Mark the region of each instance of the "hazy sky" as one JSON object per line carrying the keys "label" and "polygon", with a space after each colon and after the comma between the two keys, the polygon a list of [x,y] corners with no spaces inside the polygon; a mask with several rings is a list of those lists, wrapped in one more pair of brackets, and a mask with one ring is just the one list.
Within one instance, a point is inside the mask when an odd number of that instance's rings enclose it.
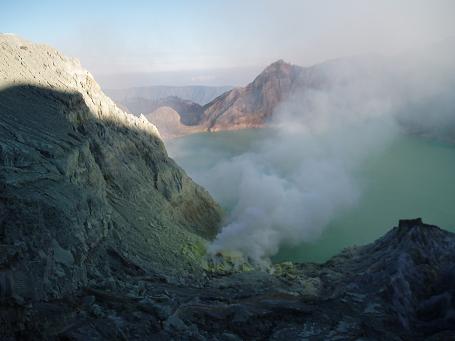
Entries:
{"label": "hazy sky", "polygon": [[[279,1],[241,0],[219,1],[213,0],[171,1],[50,1],[0,0],[0,31],[16,33],[32,41],[47,43],[82,61],[83,65],[97,76],[111,76],[115,74],[150,73],[171,74],[175,77],[177,72],[186,71],[185,83],[243,83],[242,74],[250,74],[277,59],[283,59],[301,65],[307,65],[342,56],[374,52],[385,54],[455,35],[455,0],[403,0],[377,1],[357,0]],[[171,82],[165,77],[155,83]],[[221,77],[219,70],[232,68],[232,72],[223,71]]]}

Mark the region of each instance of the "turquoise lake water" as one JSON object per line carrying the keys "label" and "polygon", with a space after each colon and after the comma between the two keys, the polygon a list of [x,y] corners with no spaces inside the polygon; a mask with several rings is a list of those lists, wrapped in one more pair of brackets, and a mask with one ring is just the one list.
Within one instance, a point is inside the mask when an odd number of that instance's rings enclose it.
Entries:
{"label": "turquoise lake water", "polygon": [[[424,221],[455,232],[455,146],[412,136],[403,135],[397,138],[383,150],[368,157],[355,172],[354,176],[363,184],[361,198],[356,206],[335,217],[326,227],[319,239],[292,247],[282,247],[279,253],[274,257],[274,261],[308,261],[323,262],[347,246],[360,245],[372,242],[398,223],[398,219],[422,217]],[[166,142],[169,153],[195,180],[204,185],[204,179],[198,179],[197,175],[204,169],[209,169],[219,162],[240,154],[257,149],[268,134],[267,130],[240,130],[242,131],[197,134]],[[228,212],[232,203],[219,202]]]}

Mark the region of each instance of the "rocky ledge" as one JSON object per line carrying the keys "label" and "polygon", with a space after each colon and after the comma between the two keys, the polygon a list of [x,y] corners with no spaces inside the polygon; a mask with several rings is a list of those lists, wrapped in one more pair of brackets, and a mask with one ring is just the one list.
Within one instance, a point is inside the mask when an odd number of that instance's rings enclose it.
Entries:
{"label": "rocky ledge", "polygon": [[2,301],[1,317],[4,337],[29,339],[102,340],[148,339],[203,340],[343,340],[350,339],[397,340],[410,339],[448,340],[455,338],[455,234],[417,220],[403,220],[383,237],[366,246],[348,248],[323,264],[304,264],[284,263],[273,266],[267,271],[207,272],[204,279],[193,280],[138,271],[135,265],[126,260],[117,263],[119,270],[109,278],[60,299],[31,302],[15,297]]}

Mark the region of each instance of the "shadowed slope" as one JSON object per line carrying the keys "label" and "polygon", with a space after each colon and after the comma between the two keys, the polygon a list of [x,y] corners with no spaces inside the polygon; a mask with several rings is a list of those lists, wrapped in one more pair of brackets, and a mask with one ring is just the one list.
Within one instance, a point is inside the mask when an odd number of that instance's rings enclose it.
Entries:
{"label": "shadowed slope", "polygon": [[[59,92],[33,86],[17,86],[0,91],[0,183],[2,187],[0,206],[2,217],[0,228],[1,242],[14,254],[20,255],[19,259],[4,264],[14,278],[18,276],[35,292],[18,292],[18,296],[38,298],[62,294],[55,291],[57,282],[62,291],[70,290],[86,284],[87,278],[108,278],[110,269],[105,269],[107,252],[127,258],[142,270],[171,269],[176,270],[195,266],[184,252],[186,246],[203,242],[196,234],[208,239],[216,234],[219,221],[219,209],[206,192],[192,182],[167,155],[160,139],[139,128],[132,129],[112,120],[97,120],[84,103],[81,94]],[[45,270],[50,264],[55,264],[51,269]],[[16,241],[23,241],[18,247]]]}
{"label": "shadowed slope", "polygon": [[198,247],[203,248],[204,240],[215,236],[220,222],[220,209],[205,190],[196,184],[168,157],[156,128],[144,118],[136,118],[121,111],[101,91],[89,74],[74,61],[45,46],[31,44],[18,38],[0,36],[0,187],[0,241],[2,253],[0,260],[0,296],[22,300],[39,300],[61,297],[93,282],[113,281],[113,273],[139,275],[157,271],[172,272],[200,271],[199,257],[191,251]]}

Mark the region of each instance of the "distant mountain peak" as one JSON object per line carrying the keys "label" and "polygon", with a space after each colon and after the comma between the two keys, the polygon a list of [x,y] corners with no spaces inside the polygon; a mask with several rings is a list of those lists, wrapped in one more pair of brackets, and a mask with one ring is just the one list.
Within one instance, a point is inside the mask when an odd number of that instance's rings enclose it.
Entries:
{"label": "distant mountain peak", "polygon": [[277,65],[291,65],[291,64],[282,59],[280,59],[270,64],[270,66]]}
{"label": "distant mountain peak", "polygon": [[280,59],[272,63],[265,68],[263,72],[274,71],[287,70],[295,66],[287,62],[282,59]]}

